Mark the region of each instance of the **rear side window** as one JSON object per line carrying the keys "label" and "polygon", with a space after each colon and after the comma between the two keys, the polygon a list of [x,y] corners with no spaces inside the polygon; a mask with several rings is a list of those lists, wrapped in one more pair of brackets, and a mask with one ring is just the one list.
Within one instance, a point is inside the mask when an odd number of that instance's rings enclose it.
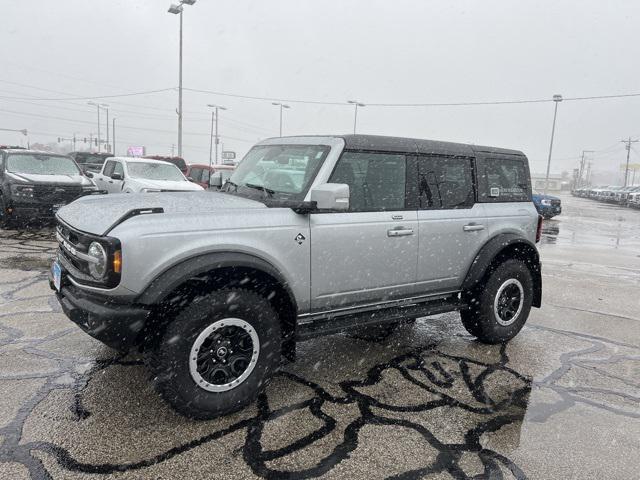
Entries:
{"label": "rear side window", "polygon": [[418,157],[419,187],[420,209],[444,209],[467,208],[472,206],[474,202],[474,190],[471,160],[467,158],[437,157]]}
{"label": "rear side window", "polygon": [[529,172],[527,167],[526,160],[515,158],[486,158],[483,162],[483,169],[479,172],[481,189],[481,196],[484,201],[493,202],[508,202],[531,201],[531,190]]}
{"label": "rear side window", "polygon": [[405,210],[407,161],[405,155],[361,152],[350,152],[346,151],[340,158],[329,181],[333,183],[348,184],[350,189],[350,211],[355,212]]}
{"label": "rear side window", "polygon": [[200,181],[204,183],[208,183],[210,178],[210,171],[207,169],[203,169]]}
{"label": "rear side window", "polygon": [[113,174],[116,162],[114,161],[108,161],[105,166],[103,174],[110,177]]}

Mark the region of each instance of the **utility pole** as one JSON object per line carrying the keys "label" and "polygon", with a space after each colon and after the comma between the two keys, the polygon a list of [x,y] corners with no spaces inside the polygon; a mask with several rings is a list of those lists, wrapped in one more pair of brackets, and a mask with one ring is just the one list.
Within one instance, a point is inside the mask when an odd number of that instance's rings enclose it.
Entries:
{"label": "utility pole", "polygon": [[[227,108],[219,105],[213,104],[208,104],[207,106],[214,109],[212,112],[212,134],[213,132],[213,121],[215,118],[215,155],[214,160],[215,158],[215,164],[218,164],[218,154],[219,136],[218,132],[219,118],[219,110],[227,110]],[[211,163],[211,152],[210,154],[210,165]]]}
{"label": "utility pole", "polygon": [[553,121],[552,128],[548,160],[545,181],[545,185],[543,193],[546,195],[548,187],[548,183],[550,171],[550,166],[551,162],[553,145],[555,130],[557,114],[558,105],[563,99],[562,95],[558,94],[553,95],[553,100],[555,104]]}
{"label": "utility pole", "polygon": [[626,144],[627,155],[626,160],[626,164],[624,182],[624,187],[627,187],[628,180],[629,166],[629,165],[631,146],[632,143],[636,143],[640,140],[632,140],[630,136],[627,140],[621,140],[621,142]]}
{"label": "utility pole", "polygon": [[591,180],[591,169],[592,163],[590,160],[587,165],[587,170],[586,179],[587,185],[589,185]]}
{"label": "utility pole", "polygon": [[110,152],[109,130],[109,110],[108,105],[106,108],[105,106],[106,114],[106,148],[107,152]]}
{"label": "utility pole", "polygon": [[288,105],[278,102],[272,102],[272,105],[277,106],[279,106],[279,111],[280,115],[279,120],[280,118],[279,125],[279,137],[282,137],[283,117],[283,109],[288,109],[292,108]]}
{"label": "utility pole", "polygon": [[116,119],[115,116],[112,120],[112,128],[113,148],[113,155],[116,156],[116,132],[115,125]]}
{"label": "utility pole", "polygon": [[348,103],[354,105],[355,110],[354,111],[354,132],[352,133],[356,134],[357,126],[357,121],[358,107],[363,107],[367,106],[363,103],[356,100],[348,100],[347,104]]}
{"label": "utility pole", "polygon": [[210,139],[209,160],[209,165],[211,168],[212,162],[213,142],[214,124],[214,120],[215,110],[211,110],[211,124]]}

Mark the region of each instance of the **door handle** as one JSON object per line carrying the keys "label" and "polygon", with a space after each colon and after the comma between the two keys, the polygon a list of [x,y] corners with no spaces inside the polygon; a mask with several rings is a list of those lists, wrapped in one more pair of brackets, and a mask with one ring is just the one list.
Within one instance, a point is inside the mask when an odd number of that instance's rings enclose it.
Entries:
{"label": "door handle", "polygon": [[463,226],[463,231],[468,232],[476,231],[480,231],[485,229],[485,225],[473,224],[474,223]]}
{"label": "door handle", "polygon": [[388,237],[394,237],[409,236],[414,234],[414,230],[409,228],[399,227],[387,230],[387,233]]}
{"label": "door handle", "polygon": [[110,180],[107,182],[113,184],[113,182],[114,181]]}

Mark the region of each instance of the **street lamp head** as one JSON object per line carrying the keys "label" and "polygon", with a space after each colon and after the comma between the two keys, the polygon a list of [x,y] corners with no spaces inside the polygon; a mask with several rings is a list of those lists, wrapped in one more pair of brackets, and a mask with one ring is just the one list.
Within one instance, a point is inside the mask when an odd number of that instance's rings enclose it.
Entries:
{"label": "street lamp head", "polygon": [[181,4],[191,5],[195,4],[196,0],[181,0]]}
{"label": "street lamp head", "polygon": [[563,99],[562,95],[558,94],[554,94],[556,95],[553,95],[553,101],[555,102],[559,102],[563,101]]}
{"label": "street lamp head", "polygon": [[280,106],[282,104],[278,102],[272,102],[272,105],[276,106]]}
{"label": "street lamp head", "polygon": [[363,107],[367,106],[365,104],[360,102],[356,100],[348,100],[348,103],[351,104],[355,105],[359,107]]}
{"label": "street lamp head", "polygon": [[285,109],[289,109],[292,108],[288,105],[284,104],[280,105],[283,106],[281,107]]}
{"label": "street lamp head", "polygon": [[98,106],[98,104],[92,101],[90,101],[86,103],[88,104],[86,105],[97,106]]}
{"label": "street lamp head", "polygon": [[168,12],[174,14],[178,14],[182,13],[183,9],[183,8],[182,4],[178,5],[173,4],[169,7]]}
{"label": "street lamp head", "polygon": [[109,108],[110,105],[109,104],[101,103],[100,106],[104,108]]}
{"label": "street lamp head", "polygon": [[220,110],[227,110],[227,108],[219,105],[213,104],[207,104],[208,107],[212,108],[216,108]]}

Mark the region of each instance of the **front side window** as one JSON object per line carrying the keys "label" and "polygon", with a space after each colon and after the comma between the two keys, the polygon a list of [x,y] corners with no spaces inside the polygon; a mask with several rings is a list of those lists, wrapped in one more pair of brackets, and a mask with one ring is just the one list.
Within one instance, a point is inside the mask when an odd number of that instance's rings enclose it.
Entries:
{"label": "front side window", "polygon": [[203,169],[201,173],[200,181],[204,183],[208,183],[210,178],[210,171],[207,169]]}
{"label": "front side window", "polygon": [[196,182],[200,182],[202,177],[203,170],[199,168],[192,168],[189,174],[190,178],[194,181]]}
{"label": "front side window", "polygon": [[123,178],[124,176],[124,172],[122,163],[118,162],[115,162],[115,166],[113,172],[115,174],[120,174]]}
{"label": "front side window", "polygon": [[420,209],[444,209],[465,208],[473,205],[474,195],[471,160],[467,158],[435,157],[419,157],[419,187]]}
{"label": "front side window", "polygon": [[401,210],[405,208],[406,190],[406,155],[362,152],[352,152],[346,151],[340,158],[328,182],[350,185],[350,211],[356,212]]}
{"label": "front side window", "polygon": [[318,169],[330,150],[330,146],[316,145],[259,145],[250,150],[232,174],[225,191],[233,193],[245,194],[249,196],[292,200],[297,199],[302,200]]}
{"label": "front side window", "polygon": [[155,162],[127,162],[127,169],[130,177],[143,179],[154,180],[179,181],[187,181],[180,171],[175,165],[171,164]]}
{"label": "front side window", "polygon": [[482,176],[481,183],[484,182],[483,191],[483,196],[487,196],[490,201],[506,202],[515,201],[531,201],[530,188],[530,182],[528,170],[524,161],[519,159],[511,158],[497,159],[499,158],[488,158],[484,160],[484,171]]}
{"label": "front side window", "polygon": [[80,175],[81,173],[76,164],[70,157],[49,155],[45,154],[36,154],[10,154],[7,158],[7,171],[14,173],[23,174],[56,175]]}
{"label": "front side window", "polygon": [[108,177],[109,177],[113,174],[116,162],[114,161],[108,161],[105,165],[103,174]]}

